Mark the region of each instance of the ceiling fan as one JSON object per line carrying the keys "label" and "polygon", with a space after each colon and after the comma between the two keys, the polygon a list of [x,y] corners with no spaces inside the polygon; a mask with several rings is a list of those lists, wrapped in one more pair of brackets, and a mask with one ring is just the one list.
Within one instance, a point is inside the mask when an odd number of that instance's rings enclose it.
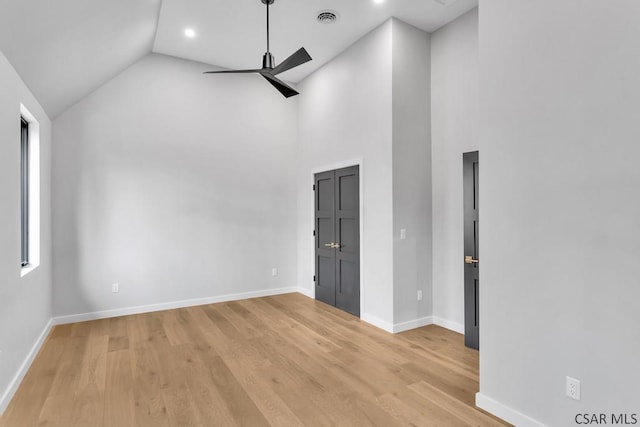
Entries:
{"label": "ceiling fan", "polygon": [[203,74],[222,74],[245,73],[257,73],[261,75],[279,91],[283,95],[287,98],[300,94],[297,91],[276,77],[276,75],[303,64],[312,59],[304,47],[301,48],[276,66],[274,58],[269,49],[269,5],[273,4],[275,0],[259,0],[266,5],[267,10],[266,14],[267,18],[267,51],[263,56],[262,65],[261,69],[232,70],[216,71],[208,71]]}

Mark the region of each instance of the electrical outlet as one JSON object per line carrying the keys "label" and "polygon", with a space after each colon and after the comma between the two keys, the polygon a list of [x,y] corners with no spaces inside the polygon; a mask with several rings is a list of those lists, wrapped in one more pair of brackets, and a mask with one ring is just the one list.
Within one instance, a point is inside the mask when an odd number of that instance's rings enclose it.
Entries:
{"label": "electrical outlet", "polygon": [[115,293],[119,293],[119,284],[117,283],[113,283],[112,286],[112,292]]}
{"label": "electrical outlet", "polygon": [[400,230],[400,239],[402,240],[406,239],[406,228],[405,230],[404,228]]}
{"label": "electrical outlet", "polygon": [[422,300],[423,296],[423,292],[422,290],[418,290],[417,293],[417,300],[420,301]]}
{"label": "electrical outlet", "polygon": [[580,400],[580,381],[574,378],[566,376],[566,395],[571,398],[575,400]]}
{"label": "electrical outlet", "polygon": [[272,267],[272,276],[274,277],[278,276],[278,269],[274,267],[273,269]]}

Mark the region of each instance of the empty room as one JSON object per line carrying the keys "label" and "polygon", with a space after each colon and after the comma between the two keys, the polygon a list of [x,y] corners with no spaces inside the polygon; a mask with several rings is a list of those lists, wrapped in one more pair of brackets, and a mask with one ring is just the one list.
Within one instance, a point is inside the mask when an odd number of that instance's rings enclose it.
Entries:
{"label": "empty room", "polygon": [[640,2],[633,0],[0,0],[0,427],[55,426],[525,426],[632,425],[640,423],[640,281],[634,266],[640,255],[640,166]]}

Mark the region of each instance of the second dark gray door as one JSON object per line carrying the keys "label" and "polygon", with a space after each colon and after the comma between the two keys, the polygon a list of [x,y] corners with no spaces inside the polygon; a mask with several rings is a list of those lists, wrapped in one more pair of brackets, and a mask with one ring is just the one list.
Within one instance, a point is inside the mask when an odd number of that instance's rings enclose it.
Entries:
{"label": "second dark gray door", "polygon": [[359,244],[359,166],[315,174],[315,269],[316,299],[339,308],[356,316],[360,316],[360,267]]}
{"label": "second dark gray door", "polygon": [[464,267],[465,333],[465,345],[475,349],[479,349],[479,233],[479,157],[477,152],[463,153],[464,216]]}

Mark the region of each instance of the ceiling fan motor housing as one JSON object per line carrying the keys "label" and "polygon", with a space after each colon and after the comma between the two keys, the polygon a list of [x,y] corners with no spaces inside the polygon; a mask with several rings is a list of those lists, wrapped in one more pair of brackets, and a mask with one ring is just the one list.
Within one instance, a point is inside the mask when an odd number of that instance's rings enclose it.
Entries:
{"label": "ceiling fan motor housing", "polygon": [[269,5],[273,4],[275,0],[262,0],[260,1],[264,4],[269,4]]}
{"label": "ceiling fan motor housing", "polygon": [[266,52],[263,56],[263,63],[262,65],[263,69],[267,69],[265,68],[271,69],[275,68],[275,59],[273,55],[269,52]]}

